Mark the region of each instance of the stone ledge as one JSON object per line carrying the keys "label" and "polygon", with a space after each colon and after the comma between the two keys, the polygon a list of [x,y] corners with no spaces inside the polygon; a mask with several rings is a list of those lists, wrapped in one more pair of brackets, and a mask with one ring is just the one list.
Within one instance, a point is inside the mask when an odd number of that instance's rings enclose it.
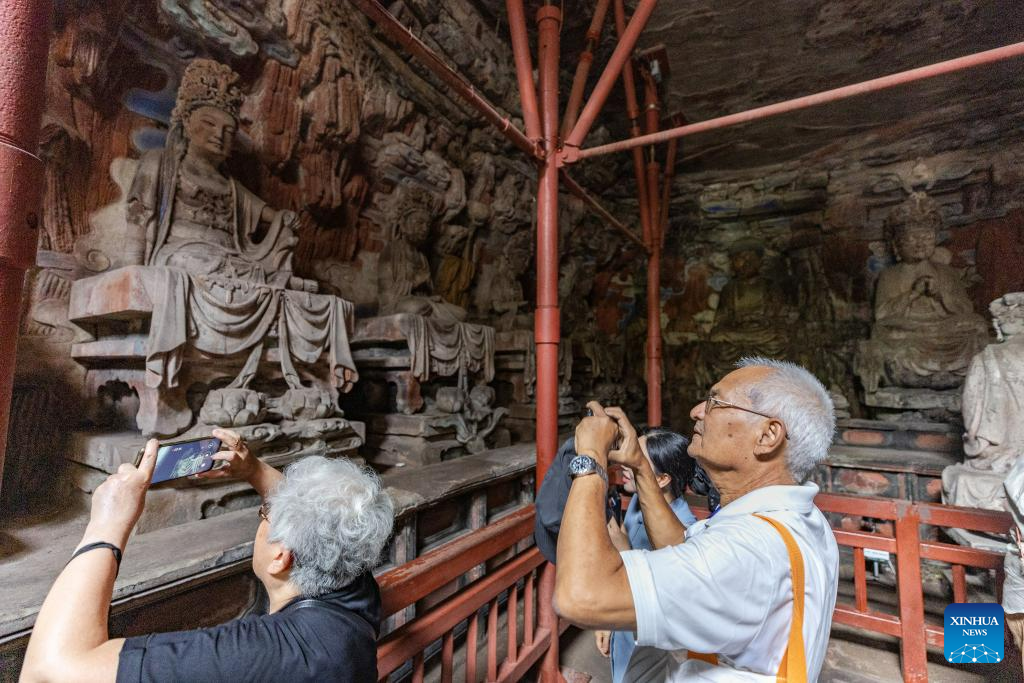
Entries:
{"label": "stone ledge", "polygon": [[[114,592],[114,613],[129,600],[227,572],[246,571],[259,518],[251,508],[133,536],[128,546]],[[80,506],[58,519],[14,520],[16,526],[0,528],[0,646],[25,637],[32,626],[45,595],[79,540],[87,522],[88,511]],[[527,472],[534,467],[535,449],[534,444],[521,444],[423,468],[395,471],[381,476],[394,503],[397,517],[413,514],[438,502],[481,486]]]}

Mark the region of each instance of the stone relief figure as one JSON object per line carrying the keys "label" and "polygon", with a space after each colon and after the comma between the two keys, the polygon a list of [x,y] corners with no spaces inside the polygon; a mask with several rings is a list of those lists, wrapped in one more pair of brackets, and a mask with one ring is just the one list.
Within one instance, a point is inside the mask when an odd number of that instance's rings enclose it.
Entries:
{"label": "stone relief figure", "polygon": [[[184,354],[188,346],[210,356],[247,358],[228,386],[210,391],[202,417],[238,427],[261,417],[266,397],[250,391],[266,346],[276,342],[281,373],[289,389],[280,405],[305,404],[312,397],[319,401],[327,394],[330,405],[313,412],[335,414],[337,391],[348,391],[358,377],[348,344],[355,317],[352,304],[332,295],[318,294],[318,283],[296,277],[292,271],[292,253],[297,242],[295,212],[274,209],[227,173],[224,165],[231,154],[242,96],[238,83],[239,76],[226,65],[199,58],[186,67],[179,89],[165,148],[147,152],[140,160],[126,199],[125,221],[145,239],[144,269],[138,269],[152,306],[145,361],[145,386],[163,391],[178,389]],[[145,431],[162,433],[186,427],[189,416],[179,402],[175,419],[147,420]],[[314,379],[319,388],[304,387],[295,360],[309,367],[326,356],[328,377]],[[224,392],[240,394],[225,398]]]}
{"label": "stone relief figure", "polygon": [[710,343],[701,349],[706,362],[699,364],[698,381],[701,385],[710,387],[716,377],[727,371],[743,356],[756,354],[779,358],[788,357],[788,330],[796,315],[789,315],[784,294],[777,284],[778,280],[765,272],[764,248],[760,243],[742,242],[733,246],[728,255],[732,276],[720,292],[710,335]]}
{"label": "stone relief figure", "polygon": [[881,271],[876,288],[873,326],[870,340],[862,343],[854,366],[869,393],[876,391],[880,385],[933,389],[957,388],[962,382],[971,359],[985,344],[987,337],[985,322],[973,309],[961,272],[942,261],[942,253],[937,250],[936,239],[941,220],[937,204],[922,193],[914,193],[905,203],[893,211],[887,222],[899,262]]}
{"label": "stone relief figure", "polygon": [[496,396],[494,388],[486,385],[476,385],[465,395],[456,400],[454,406],[445,406],[450,409],[454,407],[456,411],[436,421],[434,426],[451,426],[455,428],[456,439],[465,446],[467,451],[472,454],[479,453],[487,449],[486,440],[498,426],[500,421],[508,411],[505,407],[493,407]]}
{"label": "stone relief figure", "polygon": [[531,234],[527,229],[512,235],[505,243],[499,258],[482,273],[475,295],[475,307],[480,317],[487,317],[493,313],[499,317],[495,326],[500,332],[515,329],[531,329],[532,317],[526,311],[528,303],[525,299],[520,279],[528,269],[532,256]]}
{"label": "stone relief figure", "polygon": [[395,236],[381,253],[378,269],[380,312],[384,315],[403,313],[435,318],[442,323],[455,323],[464,321],[466,317],[465,309],[447,302],[440,296],[435,294],[429,262],[423,251],[430,237],[433,215],[432,205],[434,198],[429,192],[410,184],[401,191],[396,212]]}
{"label": "stone relief figure", "polygon": [[723,357],[728,357],[730,365],[741,356],[755,351],[768,357],[781,357],[785,355],[786,343],[785,325],[778,320],[784,311],[785,297],[770,277],[764,275],[764,248],[759,244],[737,244],[730,255],[730,263],[733,276],[721,291],[712,329],[711,340],[720,346]]}
{"label": "stone relief figure", "polygon": [[1024,291],[1003,295],[989,305],[1000,342],[988,345],[972,359],[963,388],[962,407],[965,430],[964,443],[965,462],[945,468],[942,475],[944,502],[954,505],[999,510],[1004,509],[1003,479],[1018,457],[1024,453],[1024,422],[1020,417],[1024,409]]}

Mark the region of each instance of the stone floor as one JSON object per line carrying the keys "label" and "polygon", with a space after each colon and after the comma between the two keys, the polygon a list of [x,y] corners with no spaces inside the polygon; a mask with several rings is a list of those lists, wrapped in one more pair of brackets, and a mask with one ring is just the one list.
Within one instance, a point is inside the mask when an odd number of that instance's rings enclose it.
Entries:
{"label": "stone floor", "polygon": [[[865,639],[857,633],[836,628],[833,633],[819,681],[823,683],[887,683],[901,680],[898,655],[894,641],[882,642]],[[592,675],[591,683],[611,683],[609,660],[601,656],[596,649],[593,632],[570,628],[561,639],[561,658],[562,665]],[[936,658],[930,657],[928,675],[930,683],[980,683],[986,681],[1020,681],[1019,675],[1000,665],[992,665],[969,667],[947,665]]]}

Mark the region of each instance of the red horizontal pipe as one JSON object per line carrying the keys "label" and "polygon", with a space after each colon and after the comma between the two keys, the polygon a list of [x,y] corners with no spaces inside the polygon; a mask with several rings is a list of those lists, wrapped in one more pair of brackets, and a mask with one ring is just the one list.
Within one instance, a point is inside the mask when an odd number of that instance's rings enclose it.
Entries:
{"label": "red horizontal pipe", "polygon": [[457,72],[375,0],[349,0],[369,18],[390,38],[420,60],[425,67],[439,78],[491,123],[518,148],[533,157],[540,157],[539,151],[535,144],[505,116],[485,98],[480,95],[472,84]]}
{"label": "red horizontal pipe", "polygon": [[579,150],[567,145],[562,154],[562,163],[572,163],[580,159],[594,157],[630,149],[640,146],[657,144],[673,139],[711,130],[719,129],[844,99],[858,95],[874,92],[925,79],[1024,55],[1024,41],[1010,45],[846,86],[692,124],[677,127],[653,134]]}
{"label": "red horizontal pipe", "polygon": [[640,0],[637,8],[621,36],[619,42],[570,134],[566,138],[564,145],[579,148],[595,121],[636,44],[639,37],[657,4],[657,0]]}
{"label": "red horizontal pipe", "polygon": [[513,52],[525,127],[527,137],[539,146],[542,139],[542,134],[536,89],[533,73],[523,0],[507,0],[506,4]]}
{"label": "red horizontal pipe", "polygon": [[648,252],[647,246],[641,238],[615,217],[595,198],[574,180],[563,167],[561,171],[563,184],[570,192],[579,198],[597,215],[633,242],[642,248],[644,253]]}

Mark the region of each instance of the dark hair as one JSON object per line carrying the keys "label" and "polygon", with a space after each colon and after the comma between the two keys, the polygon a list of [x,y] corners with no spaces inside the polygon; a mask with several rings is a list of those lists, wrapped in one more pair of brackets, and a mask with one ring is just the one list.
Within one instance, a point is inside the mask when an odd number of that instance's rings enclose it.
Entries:
{"label": "dark hair", "polygon": [[669,487],[670,493],[677,498],[683,495],[686,487],[693,477],[696,461],[686,452],[690,441],[687,437],[667,429],[659,427],[654,427],[646,429],[643,434],[646,438],[647,451],[653,463],[656,474],[667,474],[672,478]]}

